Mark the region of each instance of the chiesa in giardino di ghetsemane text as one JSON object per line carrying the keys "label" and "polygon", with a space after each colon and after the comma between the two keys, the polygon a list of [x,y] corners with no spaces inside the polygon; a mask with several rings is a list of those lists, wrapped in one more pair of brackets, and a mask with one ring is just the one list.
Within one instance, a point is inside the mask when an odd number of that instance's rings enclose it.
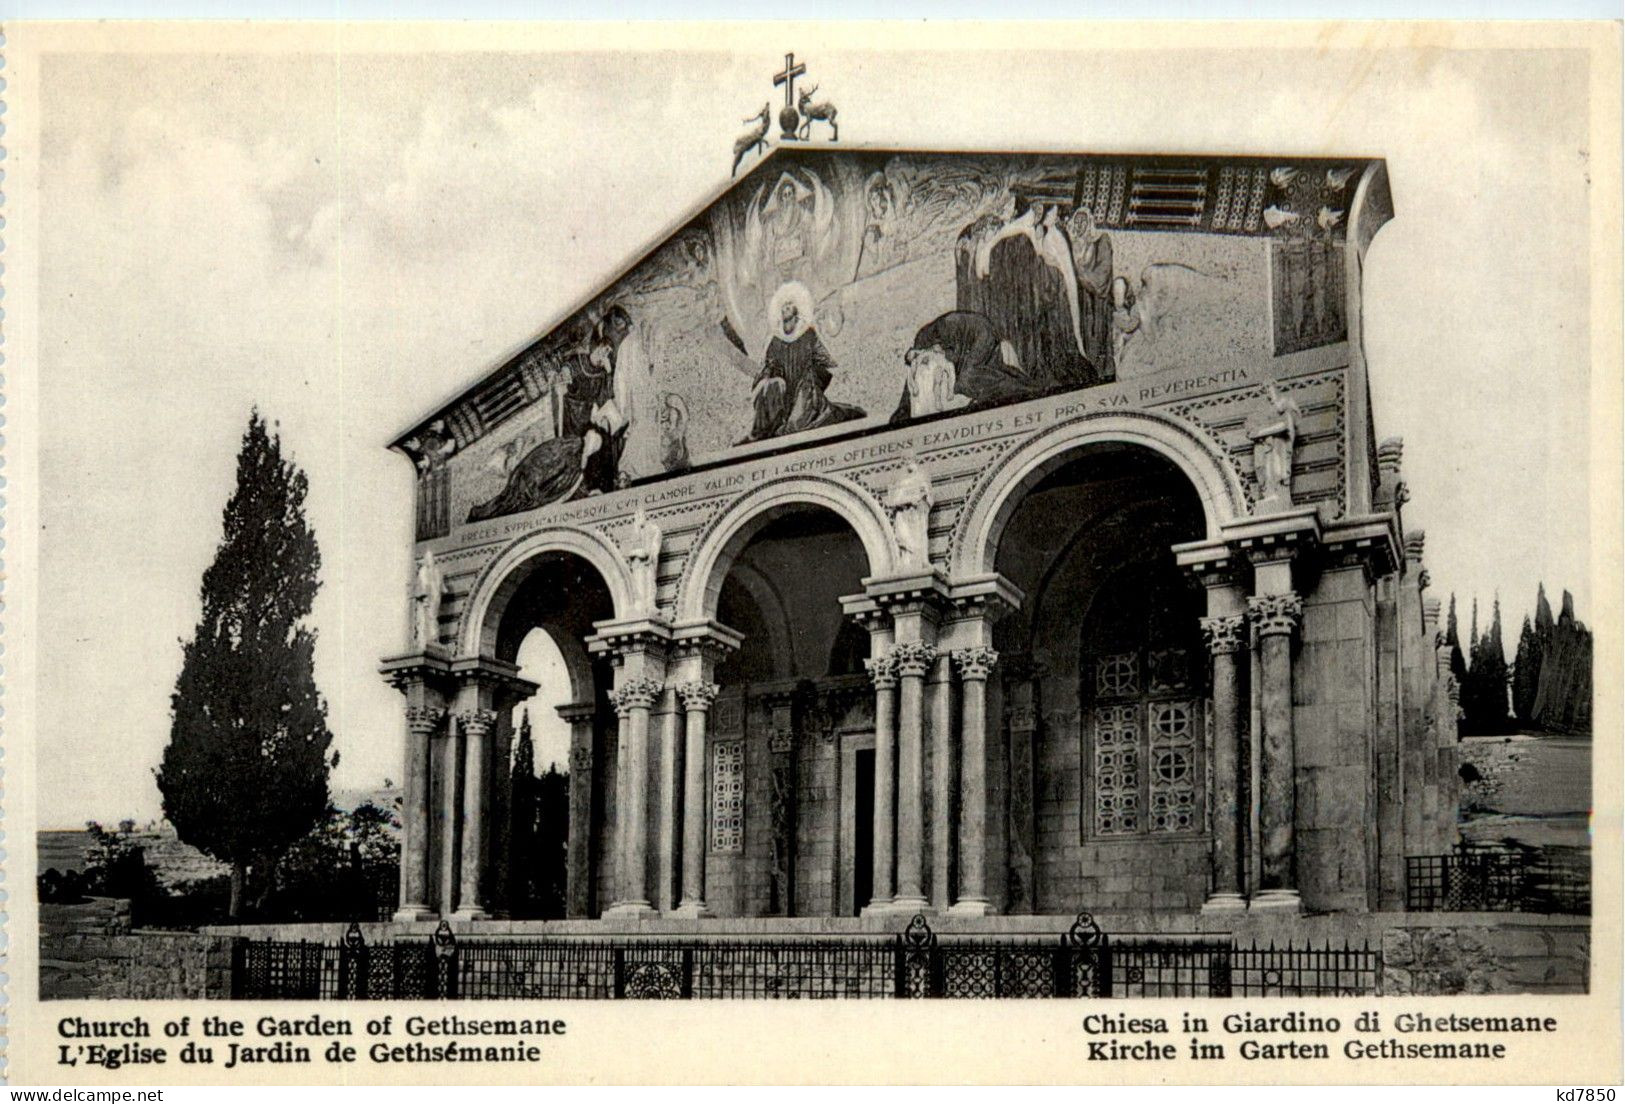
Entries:
{"label": "chiesa in giardino di ghetsemane text", "polygon": [[1376,437],[1362,337],[1362,259],[1393,208],[1382,160],[880,150],[789,140],[754,160],[672,232],[534,343],[422,417],[392,445],[416,466],[416,571],[409,645],[382,666],[403,697],[406,764],[399,921],[525,919],[510,906],[509,772],[514,706],[534,693],[515,663],[526,635],[543,629],[562,655],[569,682],[547,701],[570,725],[566,914],[615,931],[658,916],[717,931],[741,917],[892,930],[918,912],[988,930],[1040,916],[1403,910],[1405,855],[1445,852],[1456,837],[1455,692],[1434,648],[1439,602],[1426,596],[1422,533],[1404,527],[1400,442]]}

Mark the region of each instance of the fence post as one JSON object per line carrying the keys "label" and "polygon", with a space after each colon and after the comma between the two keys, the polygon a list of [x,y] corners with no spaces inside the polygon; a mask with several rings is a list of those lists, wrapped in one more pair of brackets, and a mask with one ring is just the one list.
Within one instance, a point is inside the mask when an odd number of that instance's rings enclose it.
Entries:
{"label": "fence post", "polygon": [[[1063,967],[1066,975],[1063,988],[1062,980],[1057,976],[1056,996],[1104,996],[1110,994],[1110,960],[1107,937],[1090,913],[1080,911],[1069,930],[1062,937],[1064,952],[1058,958],[1058,966]],[[1089,964],[1089,992],[1078,993],[1077,974],[1078,966],[1086,960]]]}
{"label": "fence post", "polygon": [[1228,998],[1232,996],[1232,980],[1234,940],[1216,944],[1211,948],[1209,962],[1209,997]]}
{"label": "fence post", "polygon": [[893,954],[894,962],[894,996],[898,999],[907,999],[909,995],[907,981],[908,960],[904,934],[900,932],[894,938]]}
{"label": "fence post", "polygon": [[443,919],[433,934],[432,943],[434,951],[437,992],[439,999],[452,999],[456,997],[457,979],[457,941],[448,921]]}
{"label": "fence post", "polygon": [[341,999],[365,999],[368,995],[368,949],[358,922],[352,922],[346,931],[339,950],[339,973],[338,994]]}
{"label": "fence post", "polygon": [[613,994],[616,999],[624,999],[626,995],[626,972],[625,947],[617,943],[612,945],[613,981]]}
{"label": "fence post", "polygon": [[229,991],[232,999],[243,999],[255,995],[247,991],[247,954],[248,938],[239,936],[232,938],[230,944]]}

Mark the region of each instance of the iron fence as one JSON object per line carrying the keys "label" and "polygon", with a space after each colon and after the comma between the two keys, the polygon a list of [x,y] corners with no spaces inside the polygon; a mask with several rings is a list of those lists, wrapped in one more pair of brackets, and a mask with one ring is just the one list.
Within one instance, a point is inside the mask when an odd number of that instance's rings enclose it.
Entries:
{"label": "iron fence", "polygon": [[1342,947],[1297,945],[1236,948],[1231,953],[1229,963],[1230,995],[1252,997],[1363,996],[1377,992],[1380,969],[1378,952],[1363,944],[1356,946],[1345,942]]}
{"label": "iron fence", "polygon": [[1582,849],[1464,845],[1449,854],[1407,857],[1406,908],[1411,911],[1506,911],[1588,915],[1591,910],[1589,854]]}
{"label": "iron fence", "polygon": [[1109,936],[1085,913],[1061,937],[1013,935],[983,938],[938,935],[921,915],[895,936],[756,939],[568,936],[545,939],[456,937],[444,922],[432,937],[367,944],[354,924],[339,944],[238,940],[233,949],[232,996],[244,999],[859,999],[1144,997],[1261,995],[1308,996],[1375,992],[1377,956],[1367,948],[1238,948],[1225,937]]}

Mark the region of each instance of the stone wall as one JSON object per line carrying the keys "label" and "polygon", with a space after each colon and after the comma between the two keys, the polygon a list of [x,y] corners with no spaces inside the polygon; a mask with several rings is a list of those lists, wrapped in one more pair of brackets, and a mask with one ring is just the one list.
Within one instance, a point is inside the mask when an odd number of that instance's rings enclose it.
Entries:
{"label": "stone wall", "polygon": [[1365,842],[1371,833],[1377,773],[1370,744],[1375,718],[1376,653],[1373,597],[1360,567],[1343,567],[1324,570],[1314,591],[1305,598],[1301,645],[1293,671],[1294,722],[1296,729],[1296,875],[1305,906],[1312,909],[1364,909],[1376,903],[1367,896],[1375,880]]}
{"label": "stone wall", "polygon": [[1568,993],[1588,991],[1590,932],[1583,922],[1570,925],[1501,923],[1451,927],[1393,927],[1382,933],[1382,981],[1384,995],[1443,995],[1497,993]]}
{"label": "stone wall", "polygon": [[231,938],[220,935],[130,930],[128,901],[94,897],[81,905],[41,904],[40,999],[223,999],[229,996]]}

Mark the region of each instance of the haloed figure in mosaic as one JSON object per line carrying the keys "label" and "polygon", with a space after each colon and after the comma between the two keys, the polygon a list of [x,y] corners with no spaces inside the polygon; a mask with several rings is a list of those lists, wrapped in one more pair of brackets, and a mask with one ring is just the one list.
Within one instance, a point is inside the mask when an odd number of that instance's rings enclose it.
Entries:
{"label": "haloed figure in mosaic", "polygon": [[753,388],[754,422],[746,442],[757,441],[864,417],[862,408],[832,401],[826,395],[837,366],[819,338],[814,325],[813,298],[808,288],[796,280],[782,285],[773,296],[769,312],[777,327],[768,345],[761,370]]}

